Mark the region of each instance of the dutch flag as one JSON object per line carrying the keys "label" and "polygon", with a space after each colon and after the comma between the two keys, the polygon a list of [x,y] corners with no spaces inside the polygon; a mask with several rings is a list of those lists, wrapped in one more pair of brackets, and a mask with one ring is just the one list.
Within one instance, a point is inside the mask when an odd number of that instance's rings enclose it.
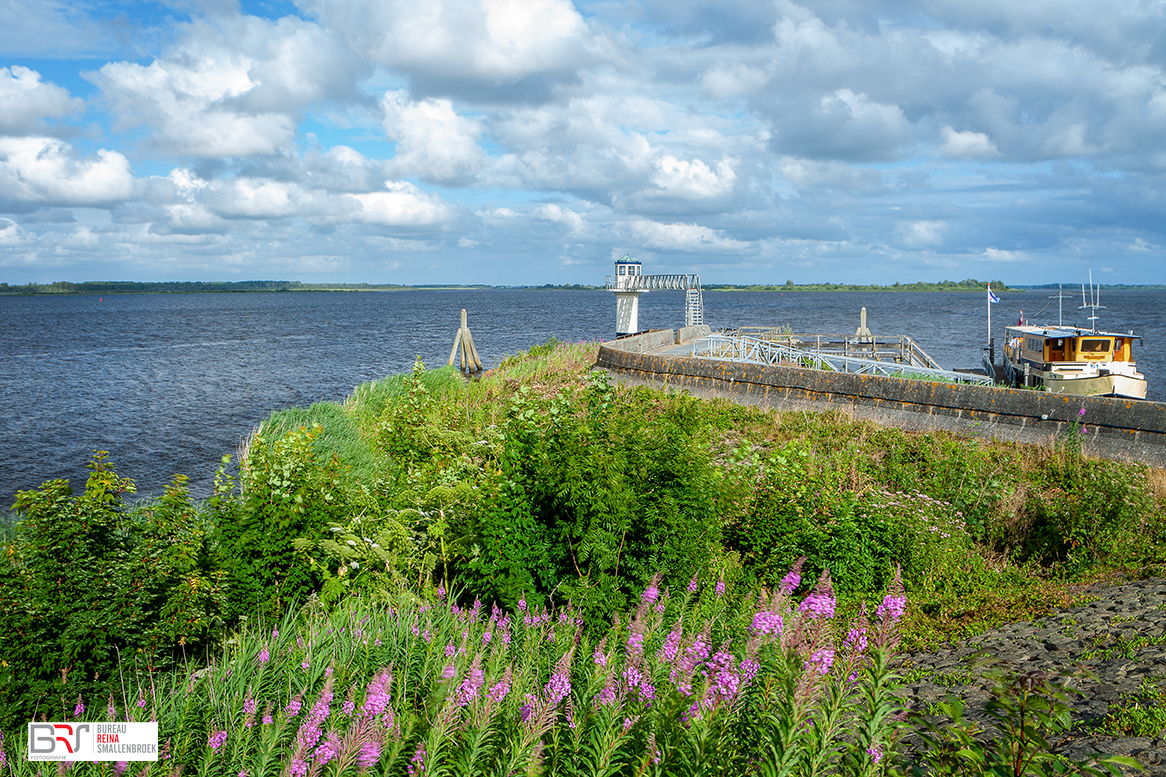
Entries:
{"label": "dutch flag", "polygon": [[1000,301],[999,297],[993,293],[989,284],[988,288],[989,298],[990,303],[999,303]]}

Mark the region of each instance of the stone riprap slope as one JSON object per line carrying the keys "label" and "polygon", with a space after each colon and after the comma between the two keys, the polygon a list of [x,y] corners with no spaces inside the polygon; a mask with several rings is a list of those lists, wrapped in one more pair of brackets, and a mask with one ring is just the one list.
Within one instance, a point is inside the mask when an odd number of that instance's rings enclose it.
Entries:
{"label": "stone riprap slope", "polygon": [[1143,774],[1166,775],[1166,731],[1154,737],[1114,737],[1097,734],[1095,728],[1112,706],[1137,693],[1145,678],[1166,684],[1166,579],[1158,578],[1117,585],[1091,586],[1083,591],[1083,604],[1057,611],[1030,622],[1014,623],[931,653],[900,656],[898,672],[913,681],[904,686],[908,701],[914,711],[925,712],[951,692],[965,699],[967,717],[983,724],[986,719],[981,710],[989,697],[977,666],[977,656],[989,656],[1005,662],[1019,674],[1037,671],[1053,675],[1082,666],[1096,677],[1074,681],[1082,695],[1072,697],[1074,729],[1054,745],[1057,751],[1077,756],[1089,753],[1132,755],[1147,767]]}

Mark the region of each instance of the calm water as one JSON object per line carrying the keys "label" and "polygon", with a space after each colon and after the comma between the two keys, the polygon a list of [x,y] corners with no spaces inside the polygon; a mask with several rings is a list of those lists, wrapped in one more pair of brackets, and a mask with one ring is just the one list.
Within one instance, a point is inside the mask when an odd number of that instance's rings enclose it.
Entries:
{"label": "calm water", "polygon": [[[431,367],[446,363],[463,306],[483,360],[492,368],[504,357],[553,336],[563,340],[611,338],[614,325],[614,303],[611,293],[489,290],[364,293],[0,297],[0,505],[7,507],[18,489],[34,488],[47,479],[66,477],[82,488],[91,451],[108,449],[121,474],[136,479],[141,493],[158,493],[176,472],[188,475],[195,495],[208,494],[218,461],[273,410],[345,398],[356,384],[409,370],[417,354]],[[986,302],[982,293],[765,293],[705,292],[706,320],[711,326],[788,325],[801,332],[850,333],[858,326],[859,307],[867,306],[869,327],[875,334],[908,334],[945,367],[976,367],[986,332]],[[1166,400],[1166,292],[1107,291],[1100,327],[1124,331],[1132,329],[1146,340],[1137,355],[1153,399]],[[997,343],[1023,307],[1030,322],[1056,322],[1056,301],[1040,317],[1033,314],[1047,303],[1048,292],[1007,293],[991,312]],[[681,292],[651,292],[641,298],[641,327],[676,327],[684,318]],[[1073,302],[1066,302],[1066,323],[1080,319]]]}

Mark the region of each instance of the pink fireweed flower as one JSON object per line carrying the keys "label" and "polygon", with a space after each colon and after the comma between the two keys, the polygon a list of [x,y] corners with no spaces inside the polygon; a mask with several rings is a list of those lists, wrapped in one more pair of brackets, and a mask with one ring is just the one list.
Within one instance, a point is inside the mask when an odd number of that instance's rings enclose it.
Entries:
{"label": "pink fireweed flower", "polygon": [[451,664],[444,667],[441,676],[442,681],[448,681],[454,679],[457,675],[457,668]]}
{"label": "pink fireweed flower", "polygon": [[391,673],[386,668],[376,675],[367,686],[365,699],[362,708],[362,717],[373,717],[382,713],[388,708],[390,701],[389,692],[391,685]]}
{"label": "pink fireweed flower", "polygon": [[624,671],[622,675],[628,689],[635,688],[640,684],[644,677],[643,673],[636,666],[628,666]]}
{"label": "pink fireweed flower", "polygon": [[85,710],[85,706],[80,695],[78,695],[77,701],[74,709],[73,716],[78,717],[84,714]]}
{"label": "pink fireweed flower", "polygon": [[892,624],[898,621],[902,616],[905,610],[906,600],[906,596],[894,596],[888,593],[876,610],[876,615],[879,619]]}
{"label": "pink fireweed flower", "polygon": [[270,654],[268,648],[264,646],[258,655],[258,662],[262,665],[268,663],[270,659]]}
{"label": "pink fireweed flower", "polygon": [[627,642],[627,651],[629,655],[636,656],[641,655],[643,651],[644,634],[640,633],[634,632],[629,635]]}
{"label": "pink fireweed flower", "polygon": [[244,727],[251,728],[254,723],[254,719],[257,707],[257,702],[255,698],[250,695],[250,689],[248,689],[248,693],[244,701],[243,707],[244,715]]}
{"label": "pink fireweed flower", "polygon": [[508,675],[491,687],[488,693],[488,698],[495,703],[501,702],[507,696],[510,689]]}
{"label": "pink fireweed flower", "polygon": [[657,657],[660,661],[670,664],[676,659],[683,633],[679,622],[669,634],[661,648],[657,653]]}
{"label": "pink fireweed flower", "polygon": [[[116,761],[112,770],[115,777],[119,777],[128,770],[128,762],[124,761]],[[0,768],[4,766],[4,761],[2,753],[0,753]]]}
{"label": "pink fireweed flower", "polygon": [[677,684],[677,690],[683,695],[688,696],[692,695],[692,676],[698,666],[707,659],[711,647],[706,634],[699,634],[679,659],[670,673],[670,680]]}
{"label": "pink fireweed flower", "polygon": [[144,695],[140,695],[137,701],[137,707],[140,709],[144,709],[147,703]]}
{"label": "pink fireweed flower", "polygon": [[594,664],[601,667],[607,667],[607,656],[605,652],[606,636],[604,636],[594,650],[592,656]]}
{"label": "pink fireweed flower", "polygon": [[815,588],[810,594],[798,607],[798,612],[807,613],[812,617],[833,618],[835,611],[836,601],[833,591],[828,570],[824,571]]}
{"label": "pink fireweed flower", "polygon": [[772,634],[781,635],[783,627],[783,620],[780,614],[767,610],[756,612],[750,628],[754,633],[763,635]]}
{"label": "pink fireweed flower", "polygon": [[482,642],[483,646],[487,646],[491,643],[492,639],[492,631],[485,631],[482,636]]}
{"label": "pink fireweed flower", "polygon": [[328,735],[323,742],[317,747],[314,755],[315,765],[323,766],[335,758],[339,754],[340,748],[339,736],[334,732]]}
{"label": "pink fireweed flower", "polygon": [[355,760],[359,772],[365,771],[372,767],[378,761],[381,754],[381,743],[375,740],[363,742]]}
{"label": "pink fireweed flower", "polygon": [[805,556],[801,556],[795,563],[786,576],[782,579],[779,589],[780,593],[788,596],[792,594],[798,587],[801,583],[801,570],[804,563],[807,560]]}
{"label": "pink fireweed flower", "polygon": [[1078,417],[1083,417],[1086,413],[1086,409],[1085,407],[1081,407],[1078,413]]}
{"label": "pink fireweed flower", "polygon": [[437,590],[437,596],[440,601],[444,601],[445,599],[446,592],[444,584],[440,584]]}
{"label": "pink fireweed flower", "polygon": [[227,732],[224,729],[211,733],[208,739],[208,745],[212,750],[216,752],[226,743],[228,736]]}
{"label": "pink fireweed flower", "polygon": [[876,616],[885,627],[893,626],[904,614],[906,602],[906,598],[901,579],[901,568],[896,566],[896,572],[883,601],[876,610]]}
{"label": "pink fireweed flower", "polygon": [[822,675],[827,674],[834,661],[835,650],[827,648],[822,648],[812,653],[809,659],[805,662],[804,667],[807,671],[816,671]]}
{"label": "pink fireweed flower", "polygon": [[736,696],[740,688],[740,678],[734,668],[733,656],[725,649],[727,645],[713,655],[709,662],[709,666],[712,671],[712,683],[708,691],[714,698],[731,702]]}
{"label": "pink fireweed flower", "polygon": [[528,611],[527,603],[524,596],[518,601],[518,607],[519,611],[524,613]]}
{"label": "pink fireweed flower", "polygon": [[454,707],[464,707],[476,699],[484,681],[484,672],[480,669],[476,661],[469,671],[468,677],[461,684],[455,693],[454,702]]}
{"label": "pink fireweed flower", "polygon": [[860,625],[856,625],[849,630],[847,636],[844,641],[844,646],[855,651],[857,653],[864,653],[868,646],[868,641],[865,628]]}
{"label": "pink fireweed flower", "polygon": [[571,685],[569,677],[566,673],[557,670],[544,687],[544,691],[547,696],[548,706],[555,707],[571,692]]}
{"label": "pink fireweed flower", "polygon": [[715,593],[716,597],[720,598],[724,596],[725,590],[725,585],[723,579],[719,579],[715,587]]}
{"label": "pink fireweed flower", "polygon": [[299,693],[295,694],[295,698],[288,702],[288,706],[283,709],[283,714],[287,715],[290,718],[295,718],[296,715],[300,714],[300,708],[303,707],[303,690]]}
{"label": "pink fireweed flower", "polygon": [[870,756],[874,764],[878,764],[883,756],[883,751],[881,746],[878,743],[874,743],[866,749],[866,753]]}
{"label": "pink fireweed flower", "polygon": [[642,594],[641,601],[647,604],[654,604],[659,597],[659,588],[654,584],[649,584]]}
{"label": "pink fireweed flower", "polygon": [[112,694],[110,694],[107,706],[106,712],[108,717],[112,720],[116,720],[116,708],[112,698]]}
{"label": "pink fireweed flower", "polygon": [[446,647],[444,652],[446,657],[452,657],[456,654],[457,650],[452,643],[448,643]]}
{"label": "pink fireweed flower", "polygon": [[424,773],[425,761],[427,753],[425,746],[423,742],[419,742],[407,770],[408,777],[418,777]]}
{"label": "pink fireweed flower", "polygon": [[690,593],[696,593],[698,586],[698,575],[694,575],[691,579],[687,587],[687,591]]}

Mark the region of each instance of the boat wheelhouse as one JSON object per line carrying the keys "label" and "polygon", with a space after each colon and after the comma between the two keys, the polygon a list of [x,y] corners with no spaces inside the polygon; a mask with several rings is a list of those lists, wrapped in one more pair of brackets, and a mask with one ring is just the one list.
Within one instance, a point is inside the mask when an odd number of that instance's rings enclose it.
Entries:
{"label": "boat wheelhouse", "polygon": [[1051,393],[1104,396],[1116,396],[1142,399],[1146,398],[1147,384],[1144,375],[1137,371],[1132,351],[1134,341],[1141,343],[1141,338],[1131,333],[1106,332],[1070,326],[1043,327],[1028,325],[1008,326],[1004,355],[1005,370],[1010,383],[1015,386],[1042,386]]}

